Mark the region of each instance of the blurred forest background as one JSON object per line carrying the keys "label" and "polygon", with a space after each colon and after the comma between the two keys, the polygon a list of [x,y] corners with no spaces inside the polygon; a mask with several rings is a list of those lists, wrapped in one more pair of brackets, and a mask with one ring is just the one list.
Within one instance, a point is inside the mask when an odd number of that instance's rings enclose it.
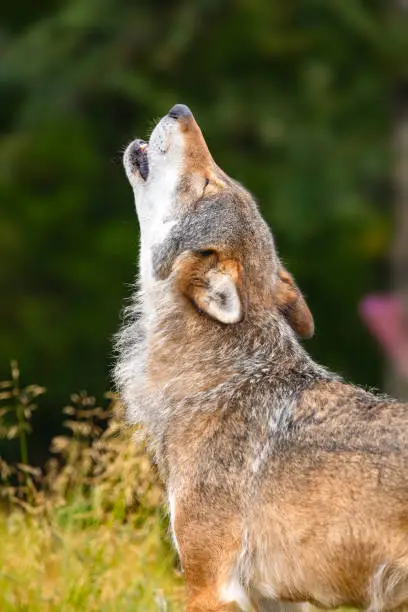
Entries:
{"label": "blurred forest background", "polygon": [[172,2],[161,0],[21,0],[3,4],[0,31],[1,128],[0,165],[2,215],[0,227],[0,380],[9,377],[9,359],[18,359],[25,382],[36,382],[49,390],[34,418],[34,461],[41,461],[63,418],[57,406],[66,405],[71,392],[84,388],[99,396],[111,386],[112,336],[119,327],[119,314],[136,272],[138,229],[133,198],[121,165],[122,147],[136,136],[145,136],[154,118],[165,114],[175,102],[190,105],[220,166],[254,192],[275,234],[281,255],[303,289],[316,320],[316,337],[306,345],[314,357],[358,384],[383,387],[384,365],[381,351],[364,326],[358,312],[359,301],[369,292],[387,290],[391,283],[389,256],[394,235],[394,210],[392,136],[396,128],[399,85],[408,79],[408,38],[406,24],[393,3],[377,0],[285,0],[180,0]]}

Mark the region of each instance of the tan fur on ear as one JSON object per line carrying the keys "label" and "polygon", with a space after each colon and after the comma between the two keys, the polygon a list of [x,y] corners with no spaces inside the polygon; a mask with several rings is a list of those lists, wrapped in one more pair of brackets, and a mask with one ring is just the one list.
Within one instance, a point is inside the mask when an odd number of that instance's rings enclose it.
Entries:
{"label": "tan fur on ear", "polygon": [[297,334],[301,337],[307,339],[312,337],[314,333],[314,321],[311,313],[302,294],[296,284],[292,276],[287,270],[282,267],[279,272],[276,291],[276,297],[278,308],[285,316],[288,322]]}
{"label": "tan fur on ear", "polygon": [[216,254],[203,255],[199,253],[185,253],[176,264],[178,274],[180,290],[196,307],[200,311],[224,324],[231,324],[240,322],[244,315],[244,310],[241,295],[241,278],[242,268],[239,262],[232,259],[220,261]]}

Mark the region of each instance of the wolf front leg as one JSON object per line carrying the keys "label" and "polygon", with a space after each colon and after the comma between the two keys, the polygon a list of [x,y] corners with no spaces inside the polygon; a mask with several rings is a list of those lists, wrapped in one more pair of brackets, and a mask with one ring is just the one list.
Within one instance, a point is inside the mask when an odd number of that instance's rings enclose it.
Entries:
{"label": "wolf front leg", "polygon": [[194,590],[188,595],[187,612],[235,612],[240,609],[232,602],[226,603],[221,601],[216,588],[212,587],[208,587],[200,590]]}
{"label": "wolf front leg", "polygon": [[213,516],[209,521],[183,521],[184,514],[180,506],[175,514],[174,537],[176,541],[185,575],[187,591],[187,612],[231,612],[241,610],[252,610],[249,599],[236,576],[236,560],[239,555],[240,541],[235,530],[234,520],[228,524],[224,521],[216,521]]}
{"label": "wolf front leg", "polygon": [[188,601],[187,612],[234,612],[240,610],[252,610],[249,600],[241,586],[235,581],[230,579],[232,563],[231,559],[232,555],[226,554],[229,547],[224,546],[216,545],[213,537],[212,542],[195,540],[193,548],[187,549],[181,545],[181,554],[185,571]]}

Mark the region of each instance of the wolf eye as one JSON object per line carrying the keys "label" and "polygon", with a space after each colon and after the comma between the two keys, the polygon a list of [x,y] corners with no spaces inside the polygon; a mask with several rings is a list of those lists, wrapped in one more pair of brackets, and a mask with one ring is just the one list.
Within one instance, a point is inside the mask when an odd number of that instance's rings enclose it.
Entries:
{"label": "wolf eye", "polygon": [[204,197],[206,189],[206,187],[209,185],[210,181],[210,180],[207,176],[205,179],[205,182],[202,190],[201,197]]}
{"label": "wolf eye", "polygon": [[198,251],[198,254],[203,257],[209,257],[213,255],[214,254],[214,250],[209,249],[206,249]]}

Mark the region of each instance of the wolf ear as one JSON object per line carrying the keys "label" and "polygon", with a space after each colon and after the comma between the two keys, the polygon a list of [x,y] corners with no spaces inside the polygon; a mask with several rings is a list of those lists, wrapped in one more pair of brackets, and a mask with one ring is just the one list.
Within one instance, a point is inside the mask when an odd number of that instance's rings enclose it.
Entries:
{"label": "wolf ear", "polygon": [[312,337],[314,333],[314,321],[311,313],[302,294],[296,284],[291,274],[285,268],[281,267],[279,271],[276,290],[276,298],[278,307],[296,333],[302,338],[308,339]]}
{"label": "wolf ear", "polygon": [[197,255],[193,255],[188,258],[183,258],[182,267],[182,273],[179,277],[181,282],[181,289],[184,295],[190,299],[199,311],[224,324],[232,324],[240,322],[244,315],[244,310],[240,292],[241,278],[241,265],[235,260],[218,261],[216,255],[212,253],[211,255],[198,259]]}
{"label": "wolf ear", "polygon": [[243,314],[242,302],[239,294],[237,286],[233,278],[227,271],[223,271],[219,269],[211,269],[206,274],[204,278],[204,283],[202,287],[195,286],[190,296],[197,308],[218,321],[225,324],[230,324],[237,323],[242,320]]}

